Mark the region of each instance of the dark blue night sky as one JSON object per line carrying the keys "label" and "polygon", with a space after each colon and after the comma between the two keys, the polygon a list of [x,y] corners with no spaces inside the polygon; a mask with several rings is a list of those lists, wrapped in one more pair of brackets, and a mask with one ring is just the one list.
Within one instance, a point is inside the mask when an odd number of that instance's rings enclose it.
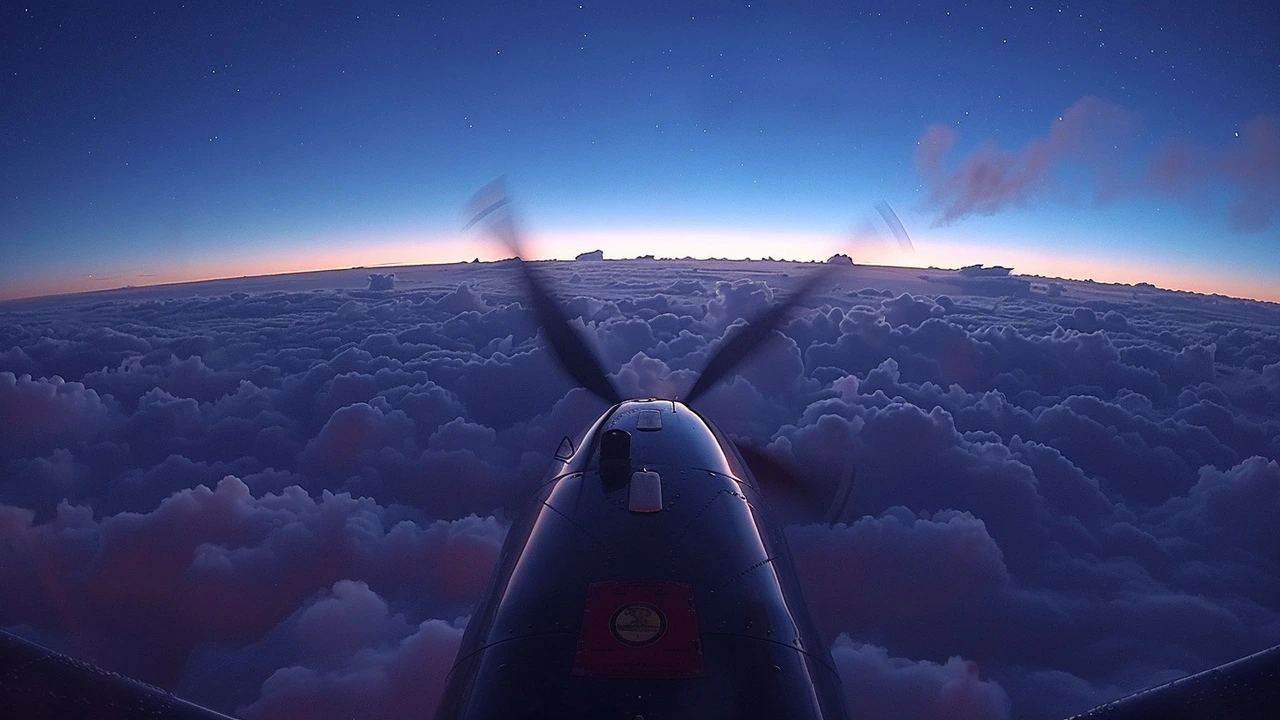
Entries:
{"label": "dark blue night sky", "polygon": [[[1260,3],[885,4],[753,2],[693,3],[444,3],[39,3],[6,5],[0,17],[4,71],[0,84],[0,297],[315,268],[496,258],[502,251],[460,233],[460,207],[475,188],[505,173],[537,240],[536,255],[564,257],[601,246],[608,256],[669,255],[821,258],[840,250],[866,262],[911,265],[1007,264],[1021,271],[1280,299],[1270,285],[1280,261],[1280,11]],[[894,205],[916,243],[908,256],[868,220],[881,198]]]}

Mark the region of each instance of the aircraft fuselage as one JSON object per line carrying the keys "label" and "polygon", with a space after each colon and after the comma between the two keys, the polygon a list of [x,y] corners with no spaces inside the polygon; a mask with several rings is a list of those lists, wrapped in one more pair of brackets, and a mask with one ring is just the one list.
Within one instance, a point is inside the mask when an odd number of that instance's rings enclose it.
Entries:
{"label": "aircraft fuselage", "polygon": [[510,530],[488,589],[466,631],[437,717],[444,718],[583,717],[654,718],[843,718],[847,710],[827,648],[819,642],[802,598],[782,531],[765,518],[758,486],[727,437],[678,400],[631,400],[613,406],[587,432],[572,457],[559,461],[527,510]]}

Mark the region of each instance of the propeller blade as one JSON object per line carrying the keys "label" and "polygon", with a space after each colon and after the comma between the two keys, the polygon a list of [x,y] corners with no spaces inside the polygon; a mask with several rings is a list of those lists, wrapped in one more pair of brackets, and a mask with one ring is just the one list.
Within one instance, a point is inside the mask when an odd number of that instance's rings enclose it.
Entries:
{"label": "propeller blade", "polygon": [[914,251],[914,247],[904,226],[896,214],[886,201],[882,200],[874,206],[886,223],[893,234],[896,238],[902,250],[909,253]]}
{"label": "propeller blade", "polygon": [[808,479],[793,465],[777,457],[762,447],[745,441],[734,441],[734,445],[763,491],[769,495],[771,504],[790,509],[795,521],[810,522],[821,513],[821,523],[833,525],[842,519],[852,500],[855,475],[854,465],[850,464],[833,491]]}
{"label": "propeller blade", "polygon": [[839,483],[823,518],[823,522],[830,526],[841,520],[846,510],[852,502],[855,494],[856,482],[856,467],[851,463],[848,467],[846,472],[842,473]]}
{"label": "propeller blade", "polygon": [[530,300],[540,325],[560,366],[570,375],[577,384],[611,405],[621,402],[621,396],[604,371],[601,362],[582,336],[572,325],[550,292],[547,285],[534,269],[522,259],[520,236],[509,206],[509,201],[503,180],[499,178],[477,192],[468,204],[468,209],[474,214],[463,229],[483,223],[515,256]]}
{"label": "propeller blade", "polygon": [[759,317],[744,326],[740,326],[734,333],[713,355],[684,400],[689,405],[757,350],[767,338],[770,332],[780,326],[795,308],[824,281],[828,280],[839,266],[826,265],[812,273],[798,289],[786,301],[771,307]]}
{"label": "propeller blade", "polygon": [[520,267],[539,322],[560,365],[581,386],[611,405],[621,402],[622,398],[605,373],[599,359],[576,329],[572,326],[537,274],[528,264],[521,260]]}

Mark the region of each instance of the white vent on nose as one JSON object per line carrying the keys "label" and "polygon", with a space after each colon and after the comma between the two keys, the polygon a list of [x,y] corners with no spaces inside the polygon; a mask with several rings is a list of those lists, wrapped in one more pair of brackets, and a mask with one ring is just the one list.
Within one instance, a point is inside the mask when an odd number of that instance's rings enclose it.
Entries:
{"label": "white vent on nose", "polygon": [[629,487],[628,509],[633,512],[642,513],[654,513],[662,510],[662,501],[661,478],[657,472],[649,471],[638,471],[633,473]]}

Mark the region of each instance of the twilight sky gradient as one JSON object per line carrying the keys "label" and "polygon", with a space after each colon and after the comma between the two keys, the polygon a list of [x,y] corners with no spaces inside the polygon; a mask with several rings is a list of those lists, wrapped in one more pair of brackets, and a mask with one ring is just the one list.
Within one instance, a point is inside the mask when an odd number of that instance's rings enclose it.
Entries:
{"label": "twilight sky gradient", "polygon": [[[452,261],[499,255],[501,250],[460,234],[459,209],[472,191],[505,172],[535,238],[535,255],[565,257],[601,246],[608,256],[658,255],[823,257],[841,250],[861,261],[906,265],[1007,264],[1021,272],[1131,282],[1280,300],[1272,280],[1280,260],[1280,9],[1265,3],[1022,3],[998,6],[924,2],[909,7],[753,2],[683,4],[551,2],[512,8],[479,3],[236,3],[109,3],[7,4],[0,20],[0,298],[204,278],[359,265]],[[915,240],[915,255],[903,255],[871,210],[882,197],[894,206]]]}

